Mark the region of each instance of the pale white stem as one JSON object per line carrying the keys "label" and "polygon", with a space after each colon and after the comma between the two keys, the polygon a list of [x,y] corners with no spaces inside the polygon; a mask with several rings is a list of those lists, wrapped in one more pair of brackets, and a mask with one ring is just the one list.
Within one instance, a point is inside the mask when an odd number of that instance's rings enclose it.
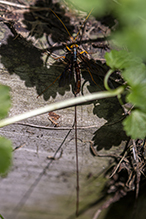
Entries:
{"label": "pale white stem", "polygon": [[120,94],[124,91],[124,87],[120,87],[114,90],[109,91],[105,91],[94,93],[84,96],[74,98],[66,100],[60,101],[62,102],[57,102],[43,107],[36,109],[30,111],[13,117],[4,119],[0,121],[0,127],[2,127],[13,123],[16,122],[32,117],[40,115],[46,113],[50,111],[53,111],[69,107],[76,105],[85,103],[86,102],[92,101],[104,98],[112,97],[116,96]]}

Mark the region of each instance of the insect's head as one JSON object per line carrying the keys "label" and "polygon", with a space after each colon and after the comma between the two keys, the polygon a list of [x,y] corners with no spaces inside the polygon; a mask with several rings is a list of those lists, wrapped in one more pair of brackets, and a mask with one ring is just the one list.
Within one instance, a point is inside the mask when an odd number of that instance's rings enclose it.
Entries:
{"label": "insect's head", "polygon": [[66,45],[65,45],[67,50],[71,52],[73,49],[74,48],[78,48],[79,47],[78,44],[74,43],[70,46],[70,47]]}
{"label": "insect's head", "polygon": [[73,43],[70,47],[71,49],[75,47],[78,48],[78,44]]}

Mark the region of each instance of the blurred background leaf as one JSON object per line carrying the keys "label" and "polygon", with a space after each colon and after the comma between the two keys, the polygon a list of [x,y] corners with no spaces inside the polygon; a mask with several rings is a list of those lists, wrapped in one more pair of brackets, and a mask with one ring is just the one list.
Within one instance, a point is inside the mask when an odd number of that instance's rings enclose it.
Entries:
{"label": "blurred background leaf", "polygon": [[[0,175],[4,176],[8,171],[11,165],[12,161],[12,144],[10,140],[3,138],[5,137],[0,137]],[[10,95],[9,90],[10,92],[10,88],[8,86],[0,85],[0,119],[1,119],[7,116],[11,105]]]}
{"label": "blurred background leaf", "polygon": [[8,114],[8,112],[10,108],[11,104],[9,90],[10,92],[10,88],[8,86],[0,85],[0,119],[1,119],[7,116]]}
{"label": "blurred background leaf", "polygon": [[114,9],[113,8],[114,13],[118,20],[122,28],[115,32],[113,36],[120,46],[122,46],[133,52],[136,56],[143,57],[141,58],[146,59],[146,52],[145,54],[146,48],[146,14],[145,10],[146,6],[146,1],[144,0],[138,0],[140,1],[134,0],[123,0],[119,1],[115,1],[116,3]]}
{"label": "blurred background leaf", "polygon": [[7,174],[8,171],[12,163],[12,144],[10,140],[3,138],[5,137],[0,137],[0,175],[5,176],[3,175]]}
{"label": "blurred background leaf", "polygon": [[81,10],[85,11],[89,13],[92,9],[94,9],[92,13],[92,14],[100,16],[103,15],[107,7],[106,7],[107,5],[105,4],[109,1],[107,0],[89,0],[91,1],[87,0],[67,0],[68,3],[72,3],[74,6],[80,10]]}

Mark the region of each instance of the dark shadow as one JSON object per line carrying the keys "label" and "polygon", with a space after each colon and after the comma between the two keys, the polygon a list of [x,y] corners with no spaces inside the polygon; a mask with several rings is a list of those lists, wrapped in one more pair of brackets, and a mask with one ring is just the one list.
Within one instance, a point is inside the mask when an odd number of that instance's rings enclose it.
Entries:
{"label": "dark shadow", "polygon": [[[7,44],[2,44],[0,48],[0,55],[2,56],[1,61],[10,74],[16,73],[25,83],[26,87],[36,87],[37,94],[39,94],[49,85],[53,82],[60,73],[60,68],[62,72],[64,68],[64,65],[60,67],[58,62],[58,67],[56,64],[52,65],[49,69],[47,67],[43,66],[43,62],[41,58],[42,56],[41,52],[37,48],[32,45],[31,41],[29,41],[29,47],[25,45],[28,44],[24,38],[20,40],[18,36],[18,38],[14,40],[13,36],[9,36],[7,40]],[[58,93],[64,96],[65,90],[69,90],[69,85],[63,88],[59,87],[57,82],[56,81],[44,94],[44,99],[47,100],[52,96],[54,99]]]}
{"label": "dark shadow", "polygon": [[108,13],[108,14],[102,17],[98,17],[98,14],[96,17],[97,20],[101,22],[101,24],[110,28],[111,29],[115,26],[117,21],[116,20],[115,16],[111,13]]}
{"label": "dark shadow", "polygon": [[122,143],[121,142],[128,139],[125,132],[123,131],[123,127],[121,123],[118,123],[120,124],[105,126],[102,127],[94,133],[94,136],[92,140],[94,141],[94,146],[98,146],[96,148],[98,151],[104,148],[105,150],[109,150],[109,149],[114,146],[118,146]]}
{"label": "dark shadow", "polygon": [[137,219],[137,218],[141,219],[145,218],[146,210],[146,204],[145,200],[146,192],[146,188],[145,184],[146,182],[142,182],[140,187],[140,191],[139,196],[136,200],[135,196],[135,192],[131,192],[129,193],[124,197],[117,202],[112,204],[109,209],[105,217],[105,219],[117,219],[115,218],[124,219]]}
{"label": "dark shadow", "polygon": [[33,10],[30,6],[30,11],[24,13],[24,18],[23,22],[26,26],[26,28],[29,32],[30,35],[35,37],[37,39],[41,37],[46,33],[47,37],[50,35],[52,42],[65,42],[68,38],[69,40],[69,35],[59,20],[53,13],[51,10],[53,10],[55,13],[62,21],[69,31],[72,36],[73,30],[73,25],[70,24],[70,17],[65,15],[65,11],[62,6],[58,3],[53,3],[52,0],[37,0],[33,7],[36,7],[40,9],[38,10]]}
{"label": "dark shadow", "polygon": [[110,98],[99,100],[95,105],[93,112],[95,114],[100,118],[104,118],[107,121],[104,126],[103,126],[96,131],[93,138],[94,146],[97,146],[97,150],[100,150],[104,148],[105,150],[109,150],[112,146],[119,146],[121,142],[128,139],[125,132],[123,131],[123,127],[122,122],[125,117],[124,117],[123,113],[124,113],[123,109],[120,104],[117,98],[116,97],[114,98]]}

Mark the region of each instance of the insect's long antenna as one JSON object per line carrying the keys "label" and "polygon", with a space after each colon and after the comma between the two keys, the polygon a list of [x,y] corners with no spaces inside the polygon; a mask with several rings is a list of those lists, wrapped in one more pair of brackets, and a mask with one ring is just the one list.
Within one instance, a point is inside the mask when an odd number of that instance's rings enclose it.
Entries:
{"label": "insect's long antenna", "polygon": [[92,8],[91,10],[87,16],[79,29],[79,30],[75,38],[74,37],[74,42],[76,40],[80,32],[80,31],[85,23],[86,21],[89,17],[93,10]]}
{"label": "insect's long antenna", "polygon": [[73,38],[70,33],[69,31],[63,22],[55,12],[50,8],[48,9],[51,10],[51,11],[58,19],[62,24],[70,37],[71,40],[74,41],[76,40],[80,32],[80,31],[82,28],[84,24],[89,17],[93,10],[92,8],[91,10],[87,16],[79,29],[79,30],[75,38],[73,40]]}
{"label": "insect's long antenna", "polygon": [[54,14],[62,24],[69,35],[72,40],[72,37],[69,31],[63,22],[55,12],[50,8],[48,9],[51,10],[52,14],[53,12]]}

